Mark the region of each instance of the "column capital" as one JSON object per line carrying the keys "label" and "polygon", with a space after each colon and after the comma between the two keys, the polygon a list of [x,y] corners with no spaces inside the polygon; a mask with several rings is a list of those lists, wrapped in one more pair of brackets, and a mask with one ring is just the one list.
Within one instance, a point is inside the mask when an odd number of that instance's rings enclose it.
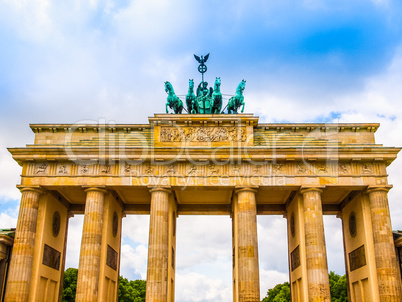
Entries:
{"label": "column capital", "polygon": [[387,185],[383,186],[369,186],[366,190],[367,193],[378,192],[380,191],[388,193],[389,191],[393,186],[391,185]]}
{"label": "column capital", "polygon": [[251,192],[256,193],[258,188],[260,187],[258,186],[235,186],[235,193],[237,194],[241,192]]}
{"label": "column capital", "polygon": [[326,186],[314,186],[310,187],[306,186],[304,186],[300,188],[300,193],[303,194],[309,192],[317,192],[321,194],[323,191],[325,187]]}
{"label": "column capital", "polygon": [[87,193],[90,192],[94,191],[99,192],[106,194],[107,193],[107,189],[105,187],[101,186],[91,186],[87,187],[83,187],[85,192]]}
{"label": "column capital", "polygon": [[29,192],[34,192],[40,195],[44,193],[44,190],[39,186],[31,186],[17,185],[17,187],[20,191],[21,192],[26,192],[31,191]]}
{"label": "column capital", "polygon": [[157,192],[164,192],[168,194],[172,193],[171,187],[169,186],[148,186],[148,187],[150,193]]}

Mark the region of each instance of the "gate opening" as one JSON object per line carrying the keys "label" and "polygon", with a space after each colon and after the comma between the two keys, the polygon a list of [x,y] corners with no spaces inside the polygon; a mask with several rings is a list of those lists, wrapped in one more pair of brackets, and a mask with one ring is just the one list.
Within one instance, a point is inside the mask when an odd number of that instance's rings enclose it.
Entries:
{"label": "gate opening", "polygon": [[232,291],[232,223],[229,216],[219,216],[209,215],[203,216],[193,215],[195,216],[180,215],[177,220],[176,265],[176,285],[175,290],[176,302],[186,302],[194,301],[196,296],[198,301],[207,301],[222,302],[231,301],[233,296]]}

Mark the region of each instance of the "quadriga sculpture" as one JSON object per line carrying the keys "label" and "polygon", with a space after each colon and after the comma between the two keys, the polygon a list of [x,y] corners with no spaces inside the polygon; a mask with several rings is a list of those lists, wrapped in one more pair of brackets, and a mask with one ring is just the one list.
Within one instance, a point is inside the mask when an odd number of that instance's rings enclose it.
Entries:
{"label": "quadriga sculpture", "polygon": [[175,114],[181,114],[183,109],[183,102],[177,97],[175,93],[172,85],[170,82],[166,81],[165,84],[165,90],[168,94],[166,106],[166,113],[168,113],[168,106],[173,110]]}

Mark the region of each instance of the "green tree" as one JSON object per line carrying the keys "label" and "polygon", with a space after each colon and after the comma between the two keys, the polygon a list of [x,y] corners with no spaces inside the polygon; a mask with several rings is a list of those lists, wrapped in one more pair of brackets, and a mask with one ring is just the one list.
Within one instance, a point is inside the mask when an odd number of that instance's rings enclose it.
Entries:
{"label": "green tree", "polygon": [[62,301],[65,302],[74,302],[75,298],[77,283],[78,269],[72,268],[68,268],[64,273],[63,286]]}
{"label": "green tree", "polygon": [[[125,278],[119,276],[118,301],[121,302],[145,302],[146,285],[146,281],[142,280],[129,281]],[[65,302],[74,302],[76,293],[77,283],[78,269],[72,268],[68,268],[64,274],[63,286],[62,301]]]}
{"label": "green tree", "polygon": [[118,301],[121,302],[145,302],[146,285],[146,281],[142,280],[129,281],[125,278],[119,276],[119,284]]}
{"label": "green tree", "polygon": [[338,275],[332,271],[329,274],[329,280],[331,296],[331,302],[346,302],[348,301],[347,288],[347,284],[346,275],[342,276]]}
{"label": "green tree", "polygon": [[267,293],[267,296],[261,301],[264,302],[286,302],[291,301],[290,290],[290,286],[288,282],[286,282],[282,284],[277,284],[273,289],[269,289]]}
{"label": "green tree", "polygon": [[[329,274],[329,279],[331,298],[331,302],[348,302],[347,289],[347,284],[346,275],[342,276],[338,275],[331,271]],[[273,288],[268,290],[267,295],[261,302],[290,302],[291,300],[290,290],[290,286],[288,282],[282,284],[278,284]]]}

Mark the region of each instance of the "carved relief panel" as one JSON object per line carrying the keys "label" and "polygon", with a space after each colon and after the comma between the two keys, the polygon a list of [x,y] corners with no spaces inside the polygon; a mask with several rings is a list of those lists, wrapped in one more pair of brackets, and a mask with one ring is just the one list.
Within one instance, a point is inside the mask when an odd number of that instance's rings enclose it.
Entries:
{"label": "carved relief panel", "polygon": [[154,142],[155,146],[179,146],[183,145],[192,146],[210,146],[233,145],[253,145],[253,127],[244,125],[234,126],[223,126],[217,127],[215,126],[205,125],[203,126],[155,126],[154,131]]}

